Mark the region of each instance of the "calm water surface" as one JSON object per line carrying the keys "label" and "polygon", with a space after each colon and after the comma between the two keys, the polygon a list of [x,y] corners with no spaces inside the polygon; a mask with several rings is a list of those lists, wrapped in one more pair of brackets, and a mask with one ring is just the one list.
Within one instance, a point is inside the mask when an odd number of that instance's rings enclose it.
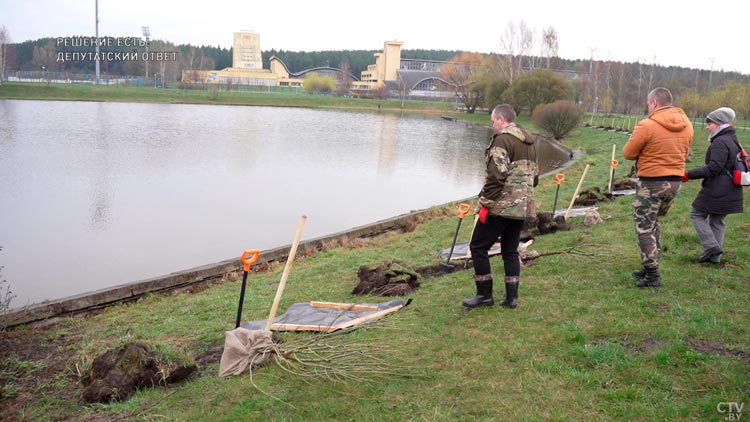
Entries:
{"label": "calm water surface", "polygon": [[246,248],[267,249],[291,243],[301,214],[309,215],[302,240],[320,236],[477,194],[483,181],[482,154],[490,135],[489,128],[425,117],[385,114],[260,107],[0,100],[0,263],[3,267],[0,279],[6,279],[17,296],[11,306],[17,307],[105,288],[236,257]]}

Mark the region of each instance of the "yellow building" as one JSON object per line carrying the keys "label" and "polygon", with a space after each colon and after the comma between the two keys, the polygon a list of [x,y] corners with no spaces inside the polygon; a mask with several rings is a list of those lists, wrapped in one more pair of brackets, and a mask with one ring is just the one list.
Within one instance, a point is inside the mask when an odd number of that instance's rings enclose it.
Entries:
{"label": "yellow building", "polygon": [[281,59],[274,56],[268,59],[269,69],[263,69],[260,45],[260,35],[251,31],[234,32],[233,53],[233,66],[220,70],[193,70],[183,71],[182,82],[189,83],[278,87],[303,87],[306,75],[313,73],[335,77],[342,86],[345,80],[351,95],[368,97],[376,95],[387,95],[395,91],[408,91],[410,96],[422,98],[452,97],[454,92],[445,81],[440,79],[439,74],[443,62],[408,59],[401,59],[401,48],[404,43],[400,41],[386,41],[382,52],[374,53],[375,62],[362,71],[359,78],[354,75],[346,74],[340,69],[327,66],[307,69],[295,73],[290,71]]}
{"label": "yellow building", "polygon": [[401,64],[401,47],[404,42],[396,41],[386,41],[384,44],[384,49],[382,53],[375,53],[375,64],[369,65],[366,70],[361,72],[361,76],[360,81],[356,81],[352,83],[351,91],[356,94],[363,94],[369,91],[377,89],[385,85],[387,81],[398,82],[398,74]]}
{"label": "yellow building", "polygon": [[[303,86],[305,74],[315,72],[326,74],[342,74],[341,70],[329,67],[308,69],[297,73],[292,73],[280,59],[274,56],[269,59],[269,69],[262,69],[262,58],[260,46],[260,34],[248,31],[234,32],[233,39],[233,63],[231,67],[220,70],[189,70],[183,71],[182,78],[183,83],[198,83],[232,85],[274,86],[297,87]],[[394,41],[385,41],[383,53],[375,53],[375,64],[368,66],[367,70],[361,72],[360,81],[352,75],[347,75],[352,82],[352,92],[364,94],[385,85],[386,81],[397,81],[401,58],[401,47],[404,42]]]}
{"label": "yellow building", "polygon": [[199,83],[229,85],[278,86],[278,76],[267,69],[263,69],[260,45],[260,34],[248,31],[234,32],[233,43],[233,62],[231,67],[220,70],[187,70],[182,72],[182,82],[187,83]]}
{"label": "yellow building", "polygon": [[233,47],[233,68],[250,69],[262,69],[262,58],[260,46],[260,34],[248,31],[234,32]]}

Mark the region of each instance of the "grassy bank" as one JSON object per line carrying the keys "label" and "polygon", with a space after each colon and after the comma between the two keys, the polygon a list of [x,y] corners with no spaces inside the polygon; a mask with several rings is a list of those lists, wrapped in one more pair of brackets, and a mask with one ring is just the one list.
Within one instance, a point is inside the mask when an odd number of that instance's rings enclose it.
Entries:
{"label": "grassy bank", "polygon": [[216,104],[228,105],[273,106],[317,108],[352,110],[394,110],[398,111],[449,112],[455,107],[453,103],[411,101],[405,102],[403,109],[399,100],[391,99],[386,100],[349,98],[307,94],[303,92],[291,93],[245,92],[209,90],[162,89],[139,87],[79,85],[72,84],[20,83],[6,83],[0,89],[0,98],[9,99],[36,99],[47,100],[94,101],[165,103]]}
{"label": "grassy bank", "polygon": [[[228,279],[206,290],[176,294],[152,294],[136,303],[112,307],[88,318],[65,318],[47,327],[22,327],[0,334],[1,420],[54,420],[227,421],[254,420],[285,421],[332,420],[403,421],[538,420],[578,421],[583,420],[725,420],[727,414],[717,412],[719,402],[750,403],[750,294],[747,274],[750,251],[744,236],[750,229],[748,212],[728,217],[725,263],[719,268],[691,261],[701,250],[688,216],[689,207],[699,188],[699,181],[685,184],[669,215],[663,221],[662,289],[638,291],[629,273],[639,265],[628,195],[599,205],[605,222],[585,227],[582,218],[571,218],[572,230],[538,237],[530,248],[544,254],[522,271],[519,308],[511,311],[499,307],[467,311],[460,306],[461,299],[474,295],[471,269],[422,281],[410,305],[371,327],[363,327],[342,337],[345,344],[390,345],[390,358],[412,376],[390,376],[375,369],[367,381],[336,382],[293,375],[271,363],[239,376],[217,378],[218,362],[205,363],[189,381],[169,387],[140,391],[124,403],[84,406],[80,400],[81,376],[99,353],[127,342],[140,341],[193,360],[224,344],[224,332],[233,328],[240,282]],[[305,256],[293,265],[279,309],[281,313],[293,303],[311,301],[379,303],[389,298],[352,296],[359,266],[397,260],[412,268],[439,263],[438,252],[450,246],[457,222],[453,207],[435,210],[411,232],[390,234]],[[560,188],[558,208],[567,207],[586,164],[591,165],[582,188],[607,185],[612,145],[616,144],[619,177],[632,165],[620,155],[628,136],[580,127],[565,144],[585,152],[583,160],[565,171],[567,178]],[[282,272],[282,265],[249,276],[243,321],[266,319]],[[544,178],[536,192],[540,209],[551,210],[557,184],[550,178]],[[707,144],[703,132],[695,140],[696,161],[701,161]],[[471,224],[463,224],[458,240],[469,238]],[[280,336],[288,342],[310,334],[286,333]],[[502,259],[492,258],[494,273],[502,274]],[[297,222],[290,221],[290,242]]]}

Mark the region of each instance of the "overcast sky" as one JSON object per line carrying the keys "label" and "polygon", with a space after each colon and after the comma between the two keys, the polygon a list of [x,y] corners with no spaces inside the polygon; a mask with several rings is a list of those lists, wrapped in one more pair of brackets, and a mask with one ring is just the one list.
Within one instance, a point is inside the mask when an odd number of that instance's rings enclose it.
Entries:
{"label": "overcast sky", "polygon": [[[183,44],[231,47],[233,31],[250,30],[260,33],[262,50],[318,51],[323,50],[381,50],[386,40],[404,41],[403,49],[439,49],[502,53],[501,37],[509,22],[524,22],[540,38],[543,29],[551,26],[557,30],[560,56],[566,59],[587,59],[610,60],[740,72],[750,75],[750,51],[744,1],[728,0],[717,3],[697,3],[669,0],[628,0],[619,3],[570,0],[528,0],[524,2],[476,2],[472,3],[380,0],[376,2],[322,1],[259,2],[234,0],[203,2],[180,0],[99,0],[99,34],[117,37],[141,36],[141,26],[149,26],[152,38]],[[14,43],[46,37],[95,35],[95,0],[0,0],[0,25],[5,25]]]}

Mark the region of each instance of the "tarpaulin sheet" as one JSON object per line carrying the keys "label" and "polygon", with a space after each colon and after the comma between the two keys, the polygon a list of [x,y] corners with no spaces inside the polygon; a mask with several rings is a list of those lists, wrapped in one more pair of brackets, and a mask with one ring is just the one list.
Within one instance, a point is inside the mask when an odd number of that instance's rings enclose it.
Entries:
{"label": "tarpaulin sheet", "polygon": [[[271,331],[317,331],[330,332],[372,321],[386,314],[397,310],[409,304],[410,300],[405,303],[401,300],[397,299],[378,304],[355,304],[328,302],[312,302],[298,303],[291,305],[285,313],[274,318]],[[239,326],[249,330],[264,330],[268,320],[244,322]]]}
{"label": "tarpaulin sheet", "polygon": [[[575,217],[584,216],[589,212],[598,210],[598,206],[593,206],[589,207],[579,208],[574,208],[569,211],[568,217]],[[553,218],[559,216],[565,216],[567,209],[560,210],[556,210]]]}

